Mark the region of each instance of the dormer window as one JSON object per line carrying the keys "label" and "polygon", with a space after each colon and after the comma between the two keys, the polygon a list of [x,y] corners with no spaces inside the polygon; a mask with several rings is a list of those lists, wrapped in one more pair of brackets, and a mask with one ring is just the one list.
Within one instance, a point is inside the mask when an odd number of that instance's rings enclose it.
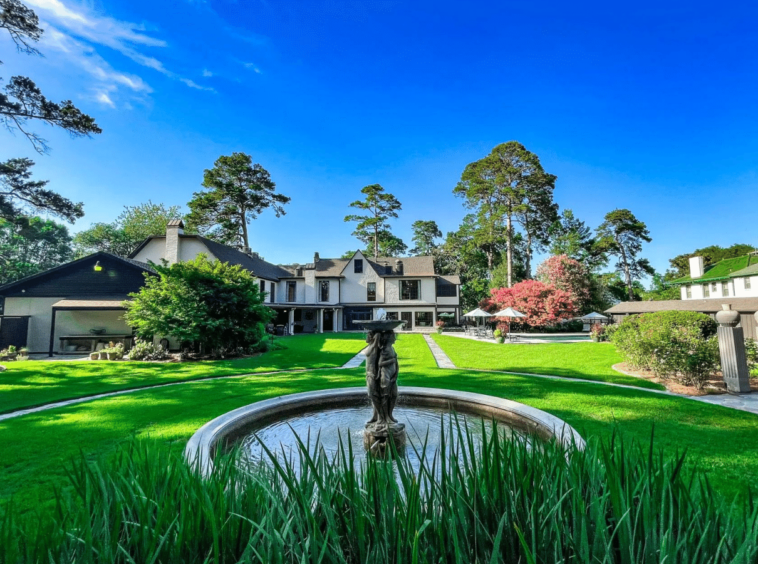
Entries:
{"label": "dormer window", "polygon": [[363,260],[361,259],[355,259],[354,262],[354,273],[363,273]]}
{"label": "dormer window", "polygon": [[745,277],[744,280],[744,289],[748,290],[751,289],[751,278],[749,277]]}
{"label": "dormer window", "polygon": [[692,297],[692,291],[691,286],[686,286],[686,297],[689,299],[693,298]]}
{"label": "dormer window", "polygon": [[728,282],[722,282],[722,296],[727,297],[729,296],[729,287]]}
{"label": "dormer window", "polygon": [[704,284],[703,287],[703,294],[705,298],[710,297],[710,293],[709,286],[708,284]]}

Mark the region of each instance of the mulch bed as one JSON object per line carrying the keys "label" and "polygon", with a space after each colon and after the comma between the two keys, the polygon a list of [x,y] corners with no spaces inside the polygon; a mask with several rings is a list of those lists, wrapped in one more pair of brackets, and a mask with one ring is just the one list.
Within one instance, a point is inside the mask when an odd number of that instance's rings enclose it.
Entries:
{"label": "mulch bed", "polygon": [[[655,376],[651,371],[635,369],[622,362],[613,366],[614,369],[624,374],[658,383],[664,385],[670,392],[681,395],[698,396],[727,393],[726,386],[720,372],[710,377],[701,390],[696,389],[694,386],[686,386],[673,379],[663,379]],[[752,391],[758,392],[758,378],[752,377],[750,380]]]}

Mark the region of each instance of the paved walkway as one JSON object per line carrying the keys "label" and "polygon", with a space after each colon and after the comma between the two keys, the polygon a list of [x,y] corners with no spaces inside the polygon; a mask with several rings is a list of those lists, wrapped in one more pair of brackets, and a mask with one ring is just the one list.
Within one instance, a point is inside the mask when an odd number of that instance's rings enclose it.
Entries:
{"label": "paved walkway", "polygon": [[450,369],[456,369],[457,367],[447,355],[432,338],[430,335],[424,334],[424,338],[433,355],[436,362],[439,368]]}
{"label": "paved walkway", "polygon": [[297,369],[230,375],[212,376],[208,377],[140,387],[81,397],[14,411],[0,415],[0,422],[21,416],[100,399],[155,389],[211,380],[239,378],[255,375],[255,376],[294,372],[305,372],[309,371],[358,368],[365,360],[365,348],[345,364],[339,367],[304,369]]}

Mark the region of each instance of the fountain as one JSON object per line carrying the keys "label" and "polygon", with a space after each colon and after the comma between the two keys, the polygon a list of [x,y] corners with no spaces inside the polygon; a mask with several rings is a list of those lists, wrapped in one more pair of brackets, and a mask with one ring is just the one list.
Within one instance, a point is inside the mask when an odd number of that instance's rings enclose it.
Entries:
{"label": "fountain", "polygon": [[[359,450],[366,450],[364,456],[384,457],[391,445],[415,468],[419,467],[421,454],[416,447],[423,444],[430,453],[438,452],[442,444],[442,428],[456,421],[459,413],[461,424],[475,435],[482,430],[481,419],[503,422],[499,429],[509,436],[517,435],[557,441],[584,449],[584,440],[573,428],[559,418],[538,409],[503,398],[461,391],[419,387],[398,387],[398,358],[393,346],[396,338],[394,330],[402,325],[403,321],[386,319],[385,311],[379,310],[376,319],[360,322],[366,331],[366,388],[353,387],[298,393],[268,399],[233,410],[207,423],[194,434],[185,448],[185,456],[190,462],[199,463],[206,474],[212,470],[214,456],[220,447],[241,446],[245,464],[267,458],[261,454],[266,450],[296,455],[300,441],[310,443],[309,438],[318,436],[318,447],[335,456],[345,439],[350,445],[355,457],[360,457]],[[367,422],[366,413],[372,413]]]}
{"label": "fountain", "polygon": [[376,456],[384,456],[389,446],[389,440],[393,441],[399,453],[406,442],[405,425],[394,418],[393,412],[398,399],[398,386],[397,382],[399,367],[396,353],[393,346],[396,328],[404,325],[404,321],[386,320],[386,312],[379,308],[375,320],[367,321],[358,321],[367,331],[366,341],[368,345],[365,351],[366,361],[366,379],[368,394],[373,410],[371,418],[367,421],[364,433],[364,448]]}

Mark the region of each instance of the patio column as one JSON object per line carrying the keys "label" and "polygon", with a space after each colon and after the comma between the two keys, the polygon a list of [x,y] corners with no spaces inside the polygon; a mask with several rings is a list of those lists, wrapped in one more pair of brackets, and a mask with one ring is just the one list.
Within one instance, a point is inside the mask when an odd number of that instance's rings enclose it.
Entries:
{"label": "patio column", "polygon": [[318,320],[318,331],[319,333],[323,333],[324,312],[324,308],[322,308],[317,311],[319,311]]}
{"label": "patio column", "polygon": [[290,335],[294,334],[294,308],[290,308],[288,316],[288,331]]}

